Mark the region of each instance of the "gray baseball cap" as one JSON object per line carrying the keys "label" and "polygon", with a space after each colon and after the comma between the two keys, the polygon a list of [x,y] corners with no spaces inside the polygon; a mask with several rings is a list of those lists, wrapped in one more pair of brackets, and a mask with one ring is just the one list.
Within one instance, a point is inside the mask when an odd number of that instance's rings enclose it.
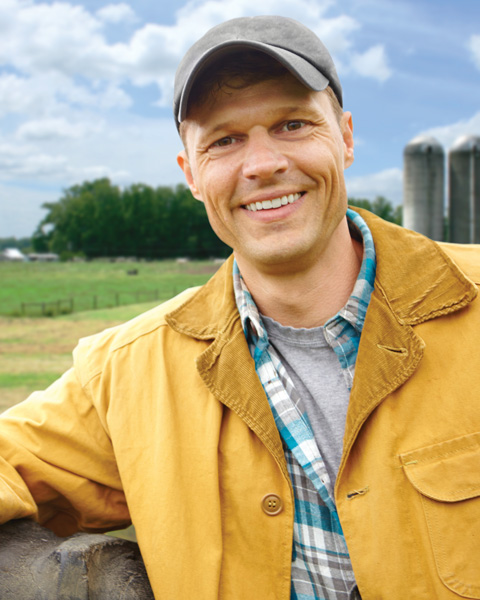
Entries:
{"label": "gray baseball cap", "polygon": [[332,59],[326,47],[312,31],[302,24],[292,19],[279,16],[257,16],[237,18],[227,21],[212,28],[189,49],[177,69],[174,88],[174,114],[177,126],[186,118],[190,92],[196,79],[209,64],[234,50],[254,49],[265,53],[277,60],[284,66],[307,87],[315,91],[322,91],[330,84],[341,106],[343,105],[341,85]]}

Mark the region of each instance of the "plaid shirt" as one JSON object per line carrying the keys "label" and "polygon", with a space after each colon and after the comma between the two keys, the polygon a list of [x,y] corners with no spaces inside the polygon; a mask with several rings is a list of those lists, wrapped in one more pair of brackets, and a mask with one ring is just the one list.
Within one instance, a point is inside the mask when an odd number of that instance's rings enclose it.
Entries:
{"label": "plaid shirt", "polygon": [[[256,306],[241,276],[235,261],[233,272],[235,295],[244,330],[259,378],[264,388],[283,442],[286,460],[294,491],[295,505],[291,600],[346,600],[360,597],[357,590],[348,552],[334,502],[333,487],[314,437],[309,420],[300,397],[273,347],[269,343],[268,336]],[[344,373],[348,389],[352,386],[359,341],[375,278],[376,259],[372,236],[363,219],[353,211],[347,210],[350,227],[358,231],[363,239],[364,251],[361,269],[352,293],[346,305],[323,326],[326,340],[335,352]]]}

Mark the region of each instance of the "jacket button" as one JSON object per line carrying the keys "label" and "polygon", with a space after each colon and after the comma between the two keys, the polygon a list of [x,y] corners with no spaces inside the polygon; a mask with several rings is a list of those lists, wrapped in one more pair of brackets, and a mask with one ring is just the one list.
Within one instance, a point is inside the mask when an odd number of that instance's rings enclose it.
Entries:
{"label": "jacket button", "polygon": [[268,494],[263,498],[262,503],[262,508],[265,513],[270,516],[274,516],[279,514],[283,508],[283,503],[281,499],[278,495],[274,494]]}

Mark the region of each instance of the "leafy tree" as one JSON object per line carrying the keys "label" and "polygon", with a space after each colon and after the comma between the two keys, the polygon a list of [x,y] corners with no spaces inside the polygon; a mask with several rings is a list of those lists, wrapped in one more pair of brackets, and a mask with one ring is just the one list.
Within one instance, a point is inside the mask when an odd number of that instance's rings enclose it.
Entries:
{"label": "leafy tree", "polygon": [[88,256],[114,256],[117,250],[118,242],[116,235],[121,219],[120,212],[120,190],[112,185],[108,179],[102,179],[92,182],[86,182],[80,185],[76,185],[66,190],[62,198],[57,203],[46,203],[43,207],[49,211],[38,227],[34,235],[34,244],[36,248],[48,246],[49,250],[60,254],[66,251],[72,253],[84,253]]}
{"label": "leafy tree", "polygon": [[32,245],[34,252],[40,253],[44,253],[50,251],[50,236],[44,230],[42,225],[40,224],[35,231],[32,237]]}
{"label": "leafy tree", "polygon": [[210,256],[224,256],[231,251],[218,239],[210,228],[203,204],[195,200],[187,187],[180,185],[173,189],[169,187],[154,188],[141,184],[136,184],[121,190],[105,178],[70,187],[57,202],[43,205],[49,211],[38,227],[33,237],[34,247],[39,251],[51,250],[61,255],[83,254],[90,258],[102,256],[131,256],[147,258],[162,258],[180,256],[187,256],[195,258],[206,258]]}
{"label": "leafy tree", "polygon": [[391,202],[382,196],[378,196],[372,201],[365,199],[348,198],[348,201],[350,205],[366,209],[387,221],[402,225],[402,206],[398,206],[394,207]]}
{"label": "leafy tree", "polygon": [[163,222],[166,214],[164,198],[158,196],[154,188],[141,184],[134,184],[122,192],[122,206],[123,222],[119,231],[122,242],[120,254],[146,258],[154,257],[158,254],[159,240],[162,236]]}

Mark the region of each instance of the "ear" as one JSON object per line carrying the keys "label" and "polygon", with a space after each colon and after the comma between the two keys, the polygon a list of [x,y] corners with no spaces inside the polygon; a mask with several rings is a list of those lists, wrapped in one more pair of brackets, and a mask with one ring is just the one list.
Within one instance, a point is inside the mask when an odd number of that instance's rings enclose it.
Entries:
{"label": "ear", "polygon": [[185,149],[184,149],[178,153],[177,158],[177,162],[180,167],[184,173],[187,183],[193,196],[199,201],[203,201],[200,193],[198,189],[195,184],[189,160]]}
{"label": "ear", "polygon": [[341,121],[341,128],[344,145],[344,169],[348,168],[354,161],[354,150],[353,127],[352,116],[350,112],[344,112]]}

